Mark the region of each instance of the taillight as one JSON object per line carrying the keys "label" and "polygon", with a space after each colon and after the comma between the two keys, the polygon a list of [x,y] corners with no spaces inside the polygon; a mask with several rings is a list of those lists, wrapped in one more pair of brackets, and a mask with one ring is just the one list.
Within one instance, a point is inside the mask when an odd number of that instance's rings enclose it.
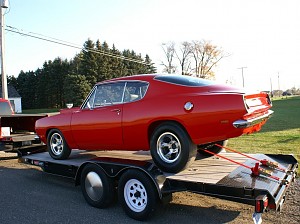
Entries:
{"label": "taillight", "polygon": [[255,212],[258,213],[263,213],[268,206],[268,199],[267,195],[262,195],[258,196],[255,200]]}
{"label": "taillight", "polygon": [[269,94],[267,94],[267,98],[266,96],[268,104],[272,106],[272,102]]}
{"label": "taillight", "polygon": [[248,104],[247,105],[247,101],[245,97],[243,96],[244,103],[245,107],[247,110],[247,112],[250,108]]}
{"label": "taillight", "polygon": [[0,139],[1,141],[6,142],[11,142],[12,141],[12,137],[3,137],[1,138]]}

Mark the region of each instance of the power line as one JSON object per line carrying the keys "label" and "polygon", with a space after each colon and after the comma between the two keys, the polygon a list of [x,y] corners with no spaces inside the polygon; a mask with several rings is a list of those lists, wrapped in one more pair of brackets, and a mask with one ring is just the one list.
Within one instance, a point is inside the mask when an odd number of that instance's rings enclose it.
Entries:
{"label": "power line", "polygon": [[81,47],[80,45],[71,43],[69,42],[47,36],[40,34],[31,32],[27,33],[23,32],[16,28],[11,26],[6,26],[5,30],[9,32],[20,34],[22,36],[30,37],[33,38],[61,45],[68,47],[69,47],[82,50],[85,51],[89,51],[98,54],[123,60],[141,64],[151,66],[151,63],[147,63],[138,59],[135,59],[127,57],[120,55],[118,55],[96,49],[88,48]]}

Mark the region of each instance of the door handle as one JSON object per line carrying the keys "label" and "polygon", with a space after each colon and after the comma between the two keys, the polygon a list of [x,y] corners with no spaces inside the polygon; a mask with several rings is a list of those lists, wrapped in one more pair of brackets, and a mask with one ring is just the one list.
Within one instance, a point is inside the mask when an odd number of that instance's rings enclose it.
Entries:
{"label": "door handle", "polygon": [[112,109],[111,112],[115,112],[119,115],[121,111],[120,109]]}

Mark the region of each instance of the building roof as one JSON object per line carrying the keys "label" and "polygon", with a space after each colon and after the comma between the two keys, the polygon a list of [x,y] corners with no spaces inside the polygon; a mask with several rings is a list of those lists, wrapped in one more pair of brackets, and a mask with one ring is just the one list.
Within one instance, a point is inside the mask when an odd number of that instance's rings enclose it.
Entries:
{"label": "building roof", "polygon": [[[21,98],[21,97],[17,91],[12,85],[8,85],[8,97],[11,98]],[[1,90],[0,94],[0,98],[2,98],[2,85],[0,85],[1,88],[0,89]]]}

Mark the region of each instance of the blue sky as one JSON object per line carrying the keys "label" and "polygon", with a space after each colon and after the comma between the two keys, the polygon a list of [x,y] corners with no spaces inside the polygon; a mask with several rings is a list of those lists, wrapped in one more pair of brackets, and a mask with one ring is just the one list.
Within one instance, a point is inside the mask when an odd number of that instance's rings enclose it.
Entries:
{"label": "blue sky", "polygon": [[[278,75],[281,90],[293,87],[300,88],[299,60],[300,44],[300,1],[296,0],[184,0],[86,0],[10,0],[10,6],[5,15],[5,24],[16,28],[25,33],[37,33],[81,45],[89,38],[93,40],[106,41],[111,47],[113,43],[119,49],[132,49],[144,56],[148,54],[161,72],[160,62],[165,59],[160,45],[164,42],[173,41],[178,44],[183,41],[188,41],[205,39],[220,47],[231,56],[222,60],[216,70],[217,77],[219,81],[231,80],[234,85],[241,86],[242,82],[240,67],[244,67],[245,87],[265,90],[270,88],[270,79],[274,89],[278,88]],[[18,75],[20,71],[35,70],[43,65],[44,61],[59,57],[71,59],[79,50],[35,39],[5,31],[6,69],[9,75]]]}

